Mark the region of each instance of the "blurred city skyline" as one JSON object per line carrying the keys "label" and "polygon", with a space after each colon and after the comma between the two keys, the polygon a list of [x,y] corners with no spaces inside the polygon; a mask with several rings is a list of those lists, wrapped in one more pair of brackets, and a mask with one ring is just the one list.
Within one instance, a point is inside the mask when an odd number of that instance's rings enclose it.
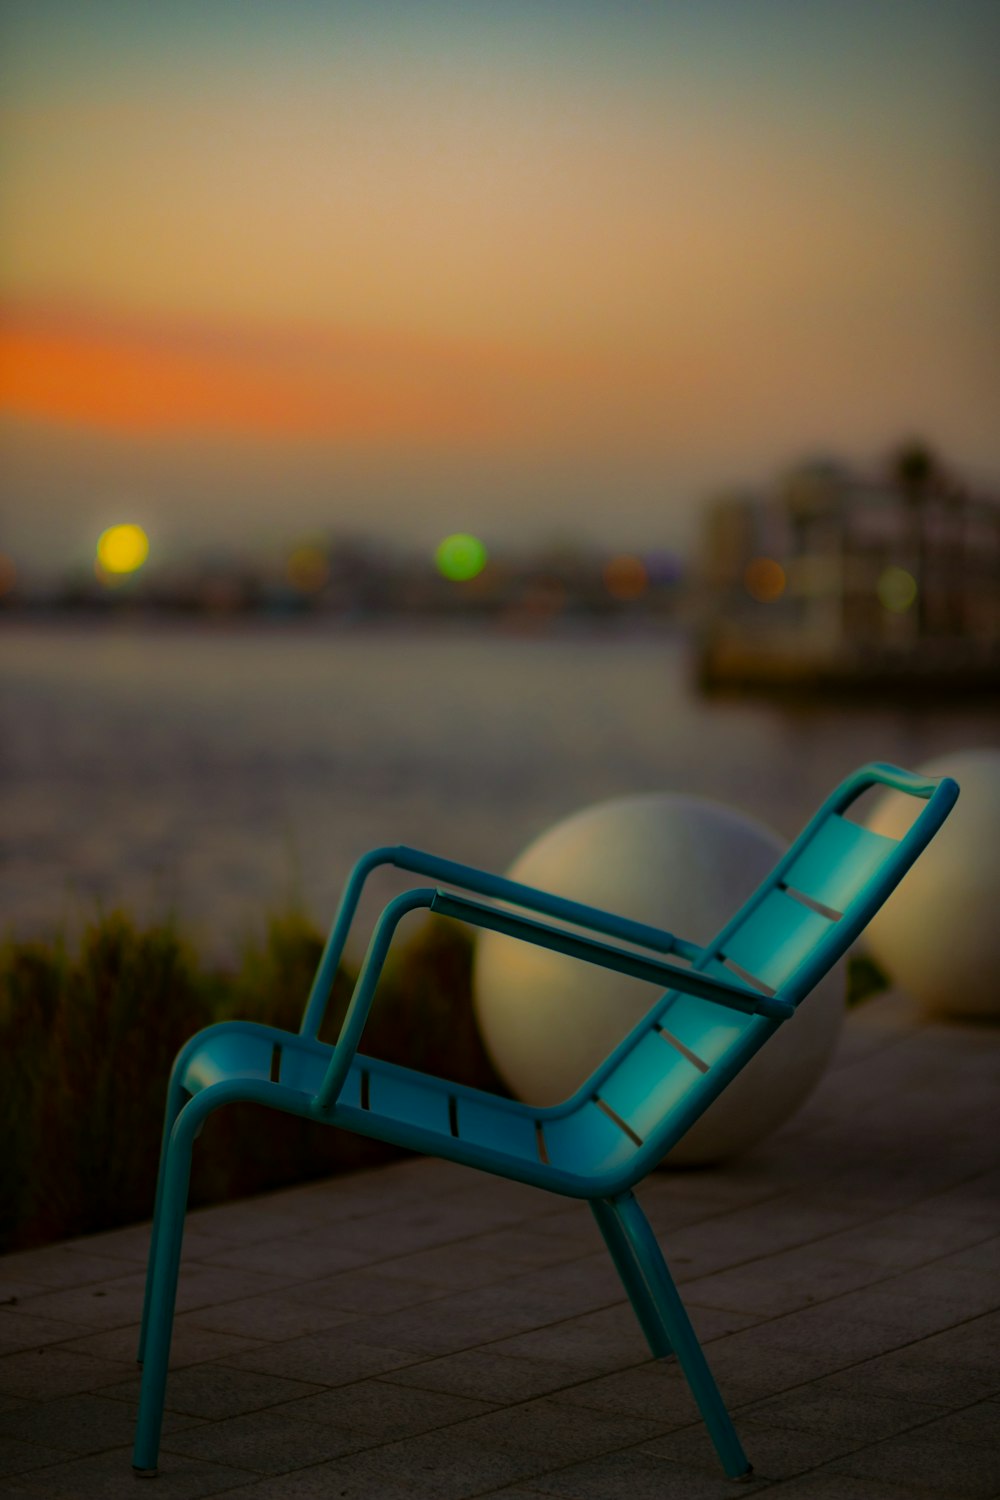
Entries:
{"label": "blurred city skyline", "polygon": [[499,546],[570,537],[623,549],[691,546],[702,501],[731,484],[754,484],[813,451],[867,463],[917,433],[974,479],[994,486],[1000,469],[997,405],[1000,236],[995,85],[1000,11],[990,0],[836,0],[623,4],[358,0],[141,5],[120,0],[7,0],[0,15],[1,547],[29,563],[86,560],[101,529],[119,520],[142,524],[159,556],[319,531],[360,531],[420,548],[466,529]]}

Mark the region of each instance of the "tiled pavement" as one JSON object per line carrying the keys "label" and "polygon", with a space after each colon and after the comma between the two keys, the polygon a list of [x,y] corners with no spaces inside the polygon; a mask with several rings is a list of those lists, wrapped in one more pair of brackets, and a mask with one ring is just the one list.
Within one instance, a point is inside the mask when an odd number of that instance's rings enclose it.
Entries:
{"label": "tiled pavement", "polygon": [[652,1362],[585,1206],[421,1159],[190,1215],[159,1478],[137,1479],[129,1461],[137,1386],[134,1351],[148,1229],[135,1227],[0,1260],[0,1495],[102,1500],[237,1495],[246,1500],[574,1497],[578,1500],[698,1500],[766,1491],[784,1500],[887,1500],[926,1496],[982,1500],[1000,1493],[1000,1027],[920,1025],[905,1001],[889,995],[851,1014],[836,1062],[800,1114],[755,1151],[726,1169],[656,1173],[640,1190],[757,1473],[739,1492],[724,1476],[674,1362]]}

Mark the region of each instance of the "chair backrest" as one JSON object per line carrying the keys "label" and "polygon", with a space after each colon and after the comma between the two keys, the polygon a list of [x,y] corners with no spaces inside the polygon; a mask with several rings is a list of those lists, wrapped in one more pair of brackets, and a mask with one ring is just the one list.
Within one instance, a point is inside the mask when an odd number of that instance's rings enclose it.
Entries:
{"label": "chair backrest", "polygon": [[[851,945],[936,832],[958,797],[955,781],[923,778],[885,764],[871,764],[852,774],[834,791],[762,884],[702,952],[692,968],[741,982],[797,1006]],[[634,1182],[654,1166],[782,1023],[745,1013],[674,990],[667,992],[572,1099],[565,1126],[586,1124],[609,1169],[620,1163]],[[873,832],[844,815],[861,794],[880,784],[926,802],[903,838],[896,840]]]}

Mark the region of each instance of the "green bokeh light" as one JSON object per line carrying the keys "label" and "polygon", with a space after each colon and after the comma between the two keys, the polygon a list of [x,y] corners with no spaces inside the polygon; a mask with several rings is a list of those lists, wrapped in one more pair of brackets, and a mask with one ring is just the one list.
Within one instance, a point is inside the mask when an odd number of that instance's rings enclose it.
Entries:
{"label": "green bokeh light", "polygon": [[452,581],[466,581],[475,577],[484,570],[487,560],[487,552],[483,543],[476,537],[461,532],[444,538],[435,550],[436,565],[441,574]]}

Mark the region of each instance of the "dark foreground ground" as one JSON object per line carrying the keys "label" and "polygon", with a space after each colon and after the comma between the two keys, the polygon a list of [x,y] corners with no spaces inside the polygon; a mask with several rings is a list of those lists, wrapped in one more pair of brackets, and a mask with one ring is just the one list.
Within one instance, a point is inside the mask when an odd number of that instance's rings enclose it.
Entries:
{"label": "dark foreground ground", "polygon": [[1000,1028],[920,1025],[905,1001],[888,995],[850,1014],[837,1060],[804,1110],[753,1154],[723,1170],[656,1174],[640,1190],[757,1473],[739,1489],[725,1479],[674,1362],[652,1362],[585,1207],[422,1159],[192,1214],[189,1221],[160,1477],[137,1480],[129,1462],[137,1383],[134,1355],[148,1227],[137,1227],[0,1259],[0,1495],[146,1500],[232,1494],[251,1500],[576,1497],[580,1500],[686,1500],[763,1493],[814,1500],[1000,1497]]}

